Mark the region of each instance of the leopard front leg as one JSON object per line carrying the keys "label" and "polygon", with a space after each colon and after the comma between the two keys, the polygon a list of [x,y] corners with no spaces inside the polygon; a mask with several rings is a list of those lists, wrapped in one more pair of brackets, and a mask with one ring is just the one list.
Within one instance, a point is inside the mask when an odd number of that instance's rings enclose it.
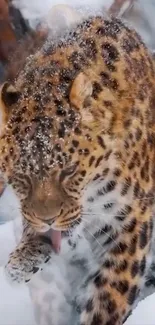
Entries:
{"label": "leopard front leg", "polygon": [[150,243],[152,224],[150,221],[138,222],[134,219],[131,220],[118,237],[111,249],[104,255],[103,260],[97,272],[88,277],[85,283],[85,287],[83,293],[85,297],[80,316],[80,325],[122,325],[134,306],[139,295],[146,271],[147,259]]}
{"label": "leopard front leg", "polygon": [[8,263],[5,267],[5,271],[7,278],[13,282],[19,283],[26,282],[30,281],[33,275],[37,272],[42,269],[43,265],[48,262],[51,256],[52,251],[52,247],[50,241],[44,237],[37,234],[34,231],[26,221],[24,221],[24,225],[23,234],[20,242],[17,246],[15,250],[10,255]]}

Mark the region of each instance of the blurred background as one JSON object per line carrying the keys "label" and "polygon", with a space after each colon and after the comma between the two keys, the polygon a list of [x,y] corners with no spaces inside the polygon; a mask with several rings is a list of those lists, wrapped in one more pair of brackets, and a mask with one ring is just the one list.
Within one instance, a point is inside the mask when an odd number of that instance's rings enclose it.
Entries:
{"label": "blurred background", "polygon": [[[89,7],[93,10],[106,10],[111,14],[121,17],[134,27],[142,36],[149,47],[153,50],[155,49],[155,21],[154,17],[155,11],[155,0],[96,0],[98,1],[90,0],[68,0],[64,1],[52,0],[0,0],[0,82],[1,82],[7,79],[13,79],[24,63],[25,59],[29,54],[34,52],[44,41],[47,36],[48,31],[47,28],[46,19],[51,8],[59,3],[64,3],[73,6],[77,9],[85,10]],[[51,27],[53,30],[54,26],[51,19]]]}

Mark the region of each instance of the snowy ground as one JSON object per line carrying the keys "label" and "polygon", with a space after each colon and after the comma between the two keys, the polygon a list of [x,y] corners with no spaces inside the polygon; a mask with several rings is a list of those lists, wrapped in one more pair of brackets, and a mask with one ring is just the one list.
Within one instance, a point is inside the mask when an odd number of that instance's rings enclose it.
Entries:
{"label": "snowy ground", "polygon": [[[30,298],[28,289],[25,285],[17,287],[13,287],[7,283],[4,274],[3,266],[7,260],[10,251],[14,248],[16,243],[14,222],[12,221],[2,225],[3,221],[14,219],[20,215],[19,208],[14,195],[9,187],[4,193],[0,201],[0,325],[35,325],[35,322],[33,314],[33,309]],[[68,0],[64,1],[54,0],[12,0],[16,5],[21,8],[25,17],[29,19],[33,27],[48,14],[49,9],[54,5],[63,3],[76,6],[74,7],[85,7],[89,6],[93,11],[95,9],[99,10],[104,6],[108,8],[111,4],[113,0]],[[154,12],[155,14],[155,0],[138,0],[137,5],[138,10],[145,12],[143,21],[135,17],[129,17],[129,19],[132,23],[141,33],[147,43],[153,48],[155,40],[151,35],[154,35],[155,27]],[[154,308],[155,294],[141,302],[127,321],[125,325],[155,325],[155,317]],[[148,21],[148,25],[143,23],[144,21]]]}

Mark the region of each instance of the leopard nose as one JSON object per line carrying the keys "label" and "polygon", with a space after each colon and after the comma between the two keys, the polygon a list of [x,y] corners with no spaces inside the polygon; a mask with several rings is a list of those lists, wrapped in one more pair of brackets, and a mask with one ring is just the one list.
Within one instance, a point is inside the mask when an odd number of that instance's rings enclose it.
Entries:
{"label": "leopard nose", "polygon": [[29,203],[34,211],[37,215],[42,215],[46,220],[50,217],[53,218],[57,215],[59,214],[61,207],[62,201],[64,200],[64,196],[62,188],[58,184],[55,179],[45,179],[41,181],[37,180],[36,179],[33,183],[33,189],[32,194],[30,198],[30,203]]}
{"label": "leopard nose", "polygon": [[31,205],[33,210],[38,217],[40,217],[39,216],[45,220],[54,220],[55,218],[59,213],[61,207],[60,202],[61,201],[47,200],[33,200]]}

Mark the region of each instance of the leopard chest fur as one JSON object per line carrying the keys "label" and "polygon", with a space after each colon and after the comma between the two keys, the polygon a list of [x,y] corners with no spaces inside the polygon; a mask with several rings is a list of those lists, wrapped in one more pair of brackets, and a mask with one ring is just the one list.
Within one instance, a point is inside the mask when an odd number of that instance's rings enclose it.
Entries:
{"label": "leopard chest fur", "polygon": [[[127,225],[134,224],[132,213],[133,187],[134,186],[129,187],[127,195],[122,195],[124,186],[124,184],[119,183],[113,176],[113,172],[111,172],[105,177],[101,177],[93,182],[85,188],[81,201],[82,205],[82,213],[81,211],[82,220],[72,233],[69,242],[75,255],[79,259],[89,255],[88,260],[90,256],[86,251],[90,251],[94,260],[98,263],[103,261],[105,252],[110,248],[117,243],[117,239],[120,233]],[[82,250],[80,243],[83,239]],[[63,254],[63,245],[62,247],[62,256]]]}

